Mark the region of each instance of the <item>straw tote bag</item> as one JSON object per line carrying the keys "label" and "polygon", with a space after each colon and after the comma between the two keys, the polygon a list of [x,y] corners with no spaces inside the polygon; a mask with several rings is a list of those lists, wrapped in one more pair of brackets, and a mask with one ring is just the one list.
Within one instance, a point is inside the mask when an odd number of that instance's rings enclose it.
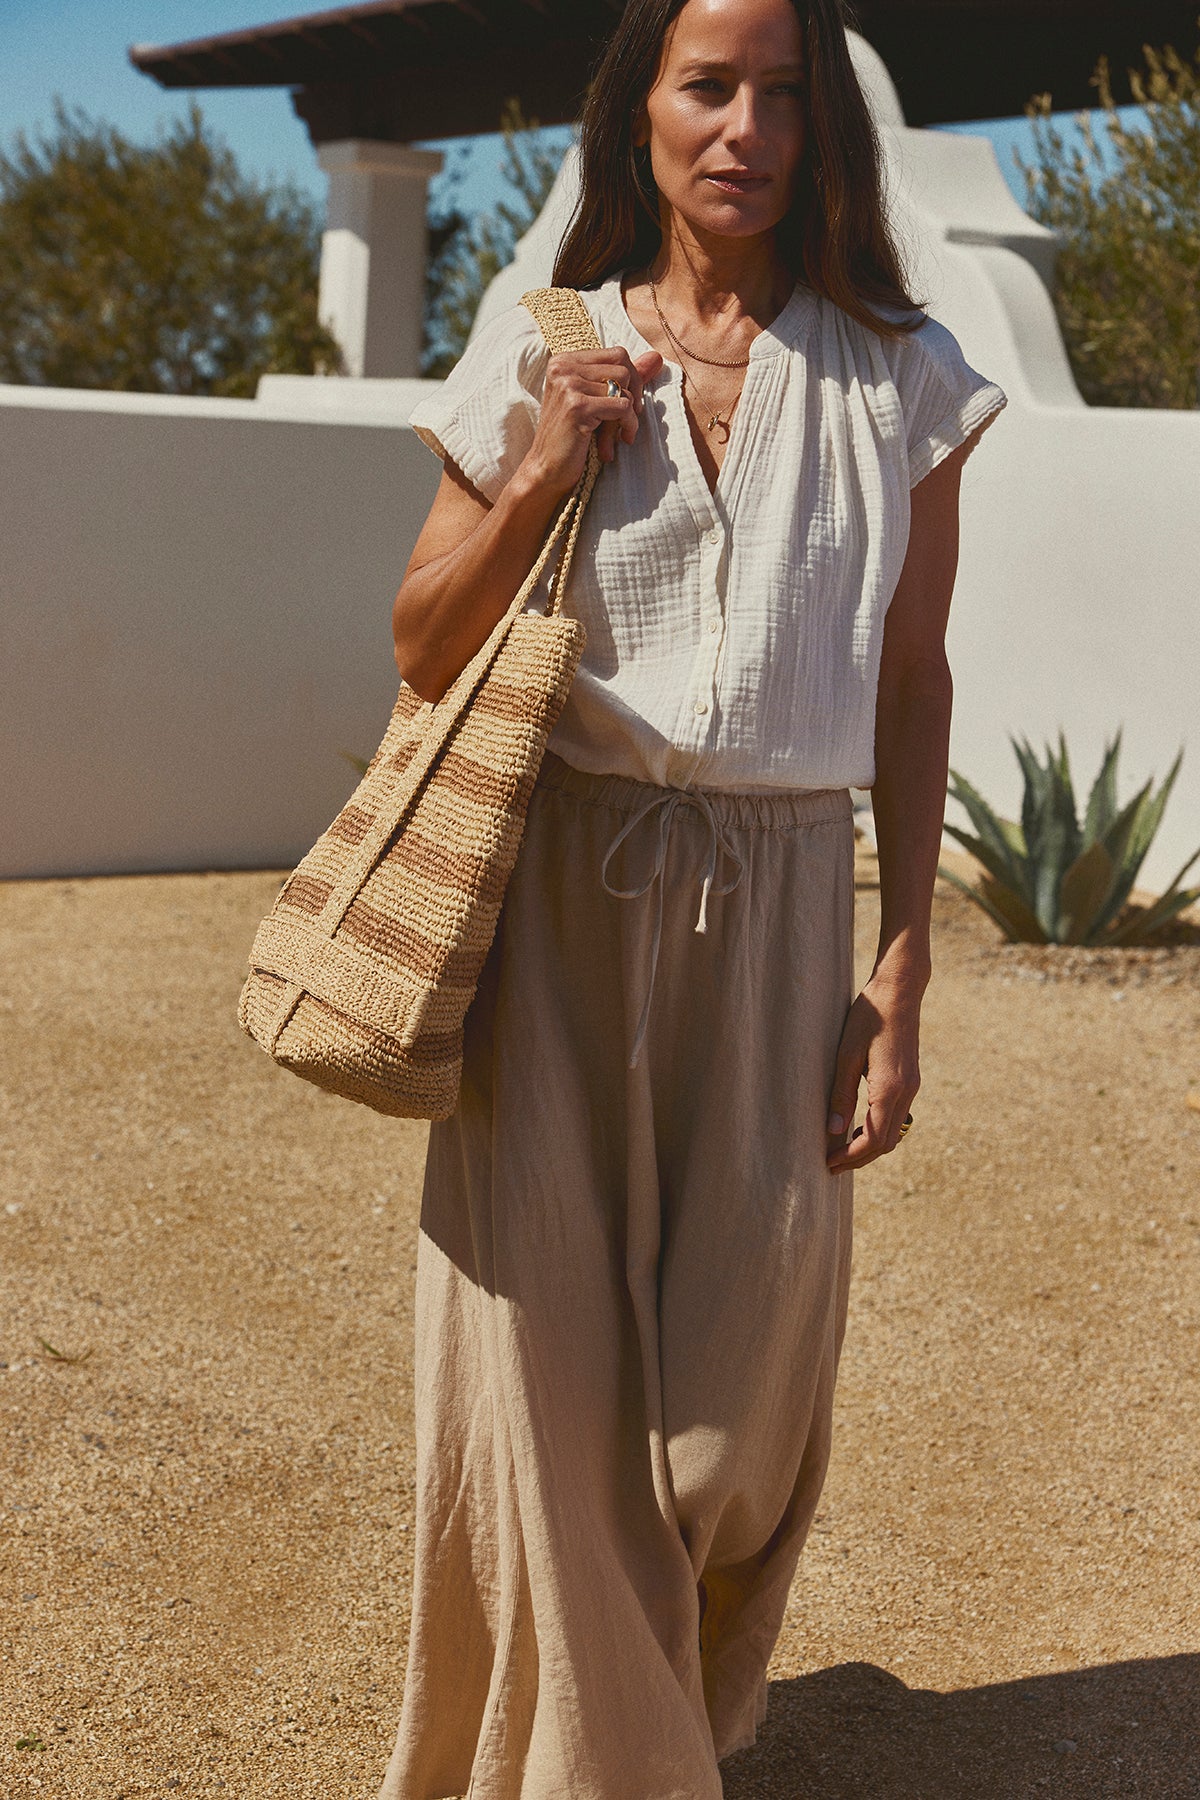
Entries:
{"label": "straw tote bag", "polygon": [[[584,627],[559,610],[585,510],[601,466],[593,441],[582,480],[563,504],[527,580],[483,646],[438,703],[426,702],[402,684],[384,739],[349,801],[285,883],[255,937],[238,1011],[240,1025],[280,1064],[323,1088],[393,1116],[442,1119],[455,1110],[461,1081],[463,1022],[493,937],[524,828],[526,810],[550,732],[560,713],[584,647]],[[574,289],[543,289],[523,296],[553,353],[599,346],[589,316]],[[557,550],[559,557],[545,614],[525,607]]]}

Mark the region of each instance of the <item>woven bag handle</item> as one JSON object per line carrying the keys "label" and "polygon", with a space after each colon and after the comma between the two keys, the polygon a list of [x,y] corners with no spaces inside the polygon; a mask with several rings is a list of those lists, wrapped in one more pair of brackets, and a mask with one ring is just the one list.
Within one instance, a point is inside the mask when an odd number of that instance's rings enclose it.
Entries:
{"label": "woven bag handle", "polygon": [[[537,322],[551,355],[601,348],[600,340],[585,305],[576,289],[552,287],[527,291],[521,301]],[[569,520],[569,532],[551,586],[546,612],[548,616],[558,610],[568,580],[584,512],[601,467],[594,435],[588,448],[584,472],[554,528],[521,594],[522,605],[541,577],[558,536],[559,530]]]}
{"label": "woven bag handle", "polygon": [[[443,725],[438,741],[449,735],[502,647],[510,627],[536,589],[561,539],[566,535],[546,611],[548,617],[557,609],[571,569],[584,513],[602,466],[593,436],[581,480],[565,500],[526,579],[491,635],[434,709]],[[579,294],[573,289],[549,288],[529,291],[521,299],[538,323],[552,355],[576,349],[600,348],[600,340]],[[413,768],[413,790],[423,777],[425,759],[419,756]]]}
{"label": "woven bag handle", "polygon": [[[552,585],[546,616],[554,613],[565,587],[578,540],[583,515],[601,469],[599,455],[593,437],[581,480],[567,497],[544,542],[541,551],[507,611],[478,652],[434,708],[431,719],[437,719],[439,730],[427,733],[420,753],[409,767],[406,788],[411,799],[441,745],[449,737],[499,653],[511,627],[536,588],[564,532],[566,539]],[[529,291],[522,300],[539,325],[552,355],[575,349],[599,348],[600,340],[578,293],[574,289],[549,288]],[[407,802],[397,814],[397,824],[407,808]]]}
{"label": "woven bag handle", "polygon": [[551,287],[527,291],[520,302],[530,311],[538,324],[552,355],[599,348],[600,342],[587,309],[579,293],[574,288]]}
{"label": "woven bag handle", "polygon": [[[565,501],[524,584],[483,645],[428,716],[429,723],[416,756],[406,768],[402,785],[368,830],[312,925],[331,938],[368,874],[410,808],[429,769],[450,736],[496,658],[517,616],[521,613],[561,539],[566,536],[547,612],[552,612],[562,592],[576,548],[582,517],[601,467],[593,439],[582,479]],[[573,289],[535,289],[523,298],[540,327],[552,353],[599,347],[599,341],[582,301]],[[274,1034],[280,1032],[302,988],[293,981],[282,996]]]}

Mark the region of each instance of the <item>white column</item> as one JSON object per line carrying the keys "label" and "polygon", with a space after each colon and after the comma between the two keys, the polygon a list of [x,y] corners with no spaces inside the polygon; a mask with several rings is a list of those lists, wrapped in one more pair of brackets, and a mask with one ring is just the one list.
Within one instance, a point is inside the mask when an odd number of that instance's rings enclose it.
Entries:
{"label": "white column", "polygon": [[442,168],[443,156],[390,142],[355,139],[322,144],[317,161],[329,177],[327,220],[322,242],[319,296],[319,315],[341,344],[350,376],[411,377],[419,374],[426,267],[426,204],[429,179]]}

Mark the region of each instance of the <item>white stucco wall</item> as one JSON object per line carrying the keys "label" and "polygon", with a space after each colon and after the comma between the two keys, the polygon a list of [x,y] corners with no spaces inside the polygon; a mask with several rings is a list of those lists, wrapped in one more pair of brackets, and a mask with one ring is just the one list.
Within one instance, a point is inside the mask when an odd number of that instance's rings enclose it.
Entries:
{"label": "white stucco wall", "polygon": [[357,778],[339,751],[370,755],[381,735],[396,688],[389,624],[392,596],[436,484],[437,462],[399,424],[294,422],[254,402],[194,401],[0,387],[0,663],[5,675],[0,721],[0,876],[290,865],[331,818]]}
{"label": "white stucco wall", "polygon": [[[391,600],[434,489],[438,466],[404,424],[425,383],[271,377],[251,403],[0,387],[0,656],[7,680],[0,722],[0,875],[291,864],[332,816],[355,779],[339,750],[368,754],[377,744],[395,688],[388,623]],[[1105,736],[1123,724],[1122,791],[1165,771],[1183,741],[1183,771],[1141,880],[1159,887],[1200,842],[1200,745],[1196,693],[1200,654],[1200,415],[1085,408],[1074,388],[1042,277],[1052,245],[1013,202],[986,141],[906,129],[878,58],[856,46],[885,134],[897,220],[913,251],[915,283],[976,365],[1008,390],[1011,403],[965,470],[961,568],[949,633],[956,688],[951,760],[1002,809],[1016,813],[1021,788],[1009,732],[1041,741],[1064,727],[1080,788],[1094,775]],[[574,201],[570,162],[545,213],[487,295],[481,318],[549,278],[556,242]]]}
{"label": "white stucco wall", "polygon": [[1120,794],[1123,800],[1152,775],[1161,781],[1182,744],[1185,756],[1160,832],[1143,867],[1140,887],[1164,887],[1200,843],[1200,725],[1196,673],[1200,666],[1200,413],[1087,407],[1075,387],[1047,286],[1053,267],[1054,240],[1015,203],[987,140],[904,128],[889,77],[872,51],[859,66],[881,122],[897,228],[909,249],[916,289],[935,316],[956,333],[970,361],[1006,388],[1010,403],[964,471],[962,559],[947,641],[956,684],[950,760],[1008,816],[1019,816],[1022,783],[1008,734],[1028,736],[1037,748],[1064,731],[1081,800],[1098,770],[1105,741],[1121,726]]}
{"label": "white stucco wall", "polygon": [[[950,760],[1003,812],[1018,817],[1022,786],[1008,734],[1028,736],[1037,748],[1064,731],[1081,802],[1098,769],[1105,740],[1121,727],[1120,795],[1125,800],[1151,775],[1161,781],[1182,744],[1184,761],[1139,886],[1162,888],[1200,843],[1200,582],[1200,414],[1097,408],[1038,399],[1038,371],[1019,355],[1019,303],[1048,304],[1033,272],[1007,249],[947,247],[942,258],[938,316],[958,320],[968,357],[1006,386],[1011,402],[964,470],[962,558],[947,640],[956,689]],[[1200,883],[1200,864],[1188,879]]]}

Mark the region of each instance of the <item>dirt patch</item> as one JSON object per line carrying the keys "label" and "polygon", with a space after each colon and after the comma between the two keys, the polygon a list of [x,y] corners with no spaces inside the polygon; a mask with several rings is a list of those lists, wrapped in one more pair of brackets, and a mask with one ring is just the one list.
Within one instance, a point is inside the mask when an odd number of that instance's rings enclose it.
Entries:
{"label": "dirt patch", "polygon": [[1097,982],[1114,989],[1151,984],[1171,986],[1183,984],[1195,991],[1200,983],[1200,947],[1185,945],[1166,947],[1088,947],[1057,945],[999,944],[982,947],[975,955],[980,973],[998,975],[1003,979],[1031,979],[1043,981]]}
{"label": "dirt patch", "polygon": [[[398,1718],[405,1646],[412,1514],[411,1294],[424,1127],[381,1119],[279,1072],[237,1029],[234,1012],[247,944],[281,877],[267,873],[10,884],[0,889],[0,1105],[0,1556],[6,1597],[0,1677],[0,1791],[7,1800],[165,1800],[174,1793],[238,1800],[373,1800]],[[1118,986],[1091,952],[1068,979],[997,946],[990,922],[947,884],[939,884],[916,1124],[900,1148],[857,1178],[854,1280],[829,1479],[775,1655],[770,1712],[759,1744],[726,1764],[728,1800],[1011,1800],[1043,1794],[1158,1800],[1200,1794],[1200,1440],[1200,1112],[1200,998],[1195,954],[1123,953]],[[863,846],[858,876],[858,973],[868,972],[878,923],[873,860]]]}

